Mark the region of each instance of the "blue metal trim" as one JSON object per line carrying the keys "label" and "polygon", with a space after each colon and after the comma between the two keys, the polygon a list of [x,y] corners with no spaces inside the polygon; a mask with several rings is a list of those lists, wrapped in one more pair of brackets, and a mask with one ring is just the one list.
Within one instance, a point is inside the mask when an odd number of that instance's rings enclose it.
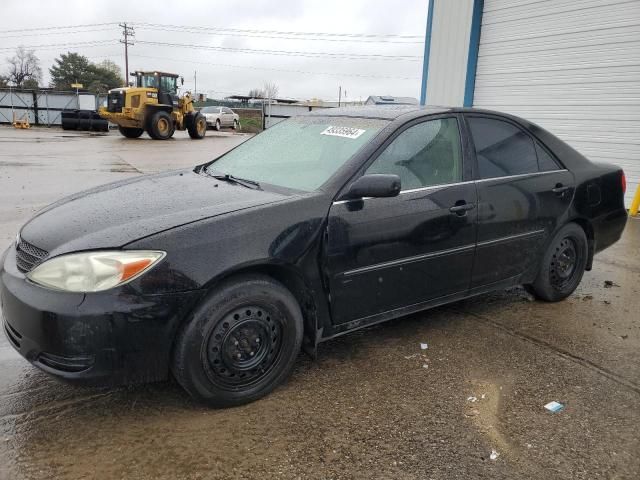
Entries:
{"label": "blue metal trim", "polygon": [[434,0],[429,0],[428,7],[428,11],[424,51],[423,67],[420,100],[420,105],[425,105],[426,101],[427,85],[429,62],[430,49],[432,29],[433,14],[434,4]]}
{"label": "blue metal trim", "polygon": [[478,54],[480,39],[484,0],[474,0],[472,19],[470,34],[469,47],[465,86],[464,100],[463,107],[472,107],[474,96]]}

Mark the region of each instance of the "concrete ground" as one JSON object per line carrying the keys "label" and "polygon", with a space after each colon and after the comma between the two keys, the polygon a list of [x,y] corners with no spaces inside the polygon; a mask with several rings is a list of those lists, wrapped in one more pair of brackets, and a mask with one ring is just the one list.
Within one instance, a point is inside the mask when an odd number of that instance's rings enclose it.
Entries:
{"label": "concrete ground", "polygon": [[[598,256],[577,291],[568,300],[554,304],[536,302],[521,289],[485,295],[364,330],[322,345],[317,362],[301,355],[292,378],[267,398],[241,408],[213,411],[194,402],[172,382],[118,389],[86,389],[63,384],[32,367],[12,350],[3,335],[0,339],[0,479],[157,478],[177,479],[290,478],[337,479],[522,479],[640,479],[640,221],[630,219],[622,241]],[[198,142],[179,135],[174,141],[127,140],[117,135],[69,134],[54,130],[17,131],[0,127],[0,249],[7,248],[19,226],[40,207],[72,192],[129,176],[201,163],[247,138],[229,133],[210,135]],[[553,399],[566,405],[563,411],[553,414],[542,407]]]}

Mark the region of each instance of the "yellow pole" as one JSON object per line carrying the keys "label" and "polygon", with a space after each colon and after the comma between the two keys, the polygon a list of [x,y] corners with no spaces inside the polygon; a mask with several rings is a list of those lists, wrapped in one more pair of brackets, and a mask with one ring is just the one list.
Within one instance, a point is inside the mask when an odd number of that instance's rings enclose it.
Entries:
{"label": "yellow pole", "polygon": [[639,214],[638,213],[640,208],[640,185],[638,185],[636,192],[629,211],[630,216],[634,217]]}

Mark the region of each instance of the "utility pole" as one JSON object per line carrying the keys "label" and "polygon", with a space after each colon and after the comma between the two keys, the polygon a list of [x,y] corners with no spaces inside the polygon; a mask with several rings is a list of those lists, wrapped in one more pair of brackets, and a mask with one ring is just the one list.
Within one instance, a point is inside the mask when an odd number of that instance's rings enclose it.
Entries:
{"label": "utility pole", "polygon": [[197,96],[197,71],[194,71],[194,88],[193,97],[196,98]]}
{"label": "utility pole", "polygon": [[425,105],[427,94],[427,79],[428,75],[429,61],[431,38],[433,15],[432,9],[433,5],[433,1],[431,0],[428,3],[427,21],[425,39],[424,45],[423,64],[420,99],[420,105]]}
{"label": "utility pole", "polygon": [[118,25],[123,28],[123,39],[120,40],[120,43],[123,43],[125,48],[125,86],[128,85],[129,77],[128,47],[130,45],[135,45],[131,39],[135,36],[135,32],[133,27],[128,26],[126,22],[122,23]]}
{"label": "utility pole", "polygon": [[338,107],[342,106],[341,105],[342,88],[343,87],[339,86],[339,94]]}

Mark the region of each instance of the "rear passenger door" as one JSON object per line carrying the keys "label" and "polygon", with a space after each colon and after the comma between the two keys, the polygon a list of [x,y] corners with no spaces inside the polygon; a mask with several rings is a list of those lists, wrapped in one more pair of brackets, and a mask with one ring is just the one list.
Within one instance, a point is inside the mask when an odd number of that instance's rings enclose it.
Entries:
{"label": "rear passenger door", "polygon": [[472,276],[471,289],[489,285],[518,283],[523,273],[536,267],[539,256],[549,236],[553,234],[559,221],[568,208],[573,194],[574,184],[573,175],[561,166],[548,149],[516,123],[502,117],[466,114],[466,120],[474,146],[476,161],[476,180],[478,199],[478,230],[477,247]]}

